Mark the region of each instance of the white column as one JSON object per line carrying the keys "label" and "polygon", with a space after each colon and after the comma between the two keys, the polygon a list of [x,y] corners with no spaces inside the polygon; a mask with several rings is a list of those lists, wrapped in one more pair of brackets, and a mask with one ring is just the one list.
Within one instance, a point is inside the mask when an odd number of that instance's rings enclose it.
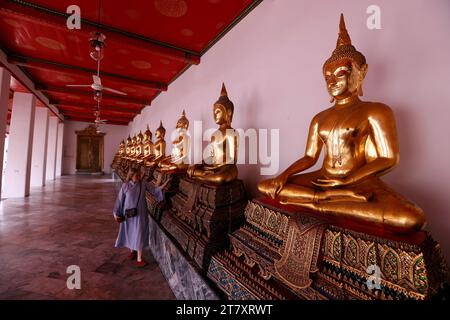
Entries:
{"label": "white column", "polygon": [[10,85],[10,81],[11,77],[9,72],[5,69],[0,67],[0,199],[1,197],[2,184],[3,176],[4,150],[5,144],[5,138],[7,122],[8,105]]}
{"label": "white column", "polygon": [[62,166],[63,146],[64,126],[64,122],[63,124],[62,122],[58,124],[58,130],[57,143],[56,162],[56,177],[60,177],[62,173]]}
{"label": "white column", "polygon": [[47,152],[47,139],[48,133],[49,113],[49,109],[42,107],[38,107],[40,108],[36,108],[35,117],[35,121],[33,141],[32,163],[31,172],[31,186],[34,187],[45,186],[46,174]]}
{"label": "white column", "polygon": [[58,124],[58,118],[52,115],[49,119],[48,138],[47,155],[46,178],[46,180],[55,180],[56,164],[56,154],[57,146]]}
{"label": "white column", "polygon": [[35,115],[35,98],[33,94],[28,93],[14,92],[8,151],[8,156],[6,168],[6,175],[4,192],[4,196],[8,198],[15,197],[24,197],[29,195],[31,170],[31,164]]}

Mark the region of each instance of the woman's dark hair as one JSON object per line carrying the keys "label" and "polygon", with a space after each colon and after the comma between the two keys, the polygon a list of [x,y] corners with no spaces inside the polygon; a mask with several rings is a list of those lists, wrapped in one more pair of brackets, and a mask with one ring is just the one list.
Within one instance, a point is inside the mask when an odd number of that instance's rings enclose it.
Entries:
{"label": "woman's dark hair", "polygon": [[127,177],[127,181],[131,181],[131,180],[135,174],[139,174],[139,175],[141,174],[141,170],[137,168],[133,167],[132,166],[129,170]]}

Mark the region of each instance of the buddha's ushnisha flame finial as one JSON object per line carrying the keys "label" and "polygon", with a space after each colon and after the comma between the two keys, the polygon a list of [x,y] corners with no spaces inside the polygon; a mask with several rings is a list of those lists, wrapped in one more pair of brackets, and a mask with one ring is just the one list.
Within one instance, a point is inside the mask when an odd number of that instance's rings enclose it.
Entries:
{"label": "buddha's ushnisha flame finial", "polygon": [[223,96],[228,97],[227,91],[224,83],[222,83],[221,93],[220,96]]}
{"label": "buddha's ushnisha flame finial", "polygon": [[339,30],[339,34],[337,42],[336,47],[337,48],[344,45],[351,45],[351,39],[346,28],[344,17],[345,16],[341,13],[340,17]]}
{"label": "buddha's ushnisha flame finial", "polygon": [[345,58],[350,59],[354,62],[360,67],[366,63],[364,55],[355,49],[351,42],[351,39],[345,25],[344,15],[341,13],[340,17],[339,30],[338,41],[337,39],[336,47],[331,56],[324,64],[324,67],[329,64],[334,62]]}
{"label": "buddha's ushnisha flame finial", "polygon": [[186,117],[185,110],[186,109],[183,109],[182,114],[183,117]]}

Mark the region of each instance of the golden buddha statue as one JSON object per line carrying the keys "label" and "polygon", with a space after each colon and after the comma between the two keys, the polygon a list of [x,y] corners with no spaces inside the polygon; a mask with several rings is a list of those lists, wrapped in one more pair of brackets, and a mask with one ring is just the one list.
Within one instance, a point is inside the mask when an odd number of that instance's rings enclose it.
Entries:
{"label": "golden buddha statue", "polygon": [[136,138],[136,142],[135,153],[134,157],[137,162],[142,162],[143,148],[142,139],[143,141],[143,135],[141,131],[140,131]]}
{"label": "golden buddha statue", "polygon": [[[399,162],[399,149],[394,116],[390,107],[381,103],[363,101],[358,98],[362,95],[362,83],[368,68],[365,58],[352,44],[345,26],[343,15],[340,17],[340,29],[336,48],[322,68],[328,91],[335,104],[315,116],[311,123],[304,157],[296,161],[276,178],[260,182],[258,187],[261,192],[286,204],[302,207],[324,215],[329,215],[375,226],[394,232],[407,233],[421,230],[425,224],[425,218],[422,210],[388,187],[379,177],[392,169]],[[323,147],[325,148],[324,162],[320,170],[308,173],[297,174],[315,165]]]}
{"label": "golden buddha statue", "polygon": [[146,166],[153,166],[158,164],[165,156],[166,143],[164,138],[165,136],[166,131],[162,124],[162,121],[160,121],[160,126],[156,129],[155,134],[156,140],[153,146],[153,153],[146,161]]}
{"label": "golden buddha statue", "polygon": [[144,134],[142,142],[143,144],[143,159],[144,161],[153,154],[153,149],[152,134],[150,130],[148,125],[147,124],[147,128]]}
{"label": "golden buddha statue", "polygon": [[194,165],[188,168],[188,176],[202,182],[214,184],[218,185],[228,183],[238,178],[238,171],[236,166],[238,146],[238,132],[231,127],[232,118],[234,111],[234,104],[229,100],[227,92],[223,83],[220,98],[213,104],[213,115],[216,123],[220,127],[212,134],[210,146],[212,150],[209,158],[205,159],[203,163]]}
{"label": "golden buddha statue", "polygon": [[131,141],[130,154],[129,158],[131,159],[129,160],[133,160],[135,159],[136,147],[136,142],[137,138],[136,134],[132,137]]}
{"label": "golden buddha statue", "polygon": [[188,160],[190,148],[190,138],[187,132],[189,125],[189,121],[186,116],[185,111],[183,110],[181,118],[177,121],[176,128],[178,135],[174,141],[172,141],[172,150],[171,155],[165,158],[159,163],[159,167],[164,171],[179,169],[184,169],[188,167]]}
{"label": "golden buddha statue", "polygon": [[119,145],[119,148],[118,155],[120,158],[124,156],[125,152],[125,142],[126,141],[122,140]]}
{"label": "golden buddha statue", "polygon": [[124,156],[127,160],[130,157],[131,153],[131,148],[132,140],[130,136],[131,135],[129,135],[126,141],[125,156]]}

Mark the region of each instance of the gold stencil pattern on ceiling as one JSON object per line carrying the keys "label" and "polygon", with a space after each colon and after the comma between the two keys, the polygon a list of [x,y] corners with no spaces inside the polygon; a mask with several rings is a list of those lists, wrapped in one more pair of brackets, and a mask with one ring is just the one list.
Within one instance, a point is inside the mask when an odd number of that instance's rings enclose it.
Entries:
{"label": "gold stencil pattern on ceiling", "polygon": [[167,17],[176,18],[177,18],[181,17],[185,15],[188,9],[188,7],[186,1],[182,0],[154,0],[154,5],[157,11],[161,14]]}
{"label": "gold stencil pattern on ceiling", "polygon": [[148,62],[140,60],[133,60],[131,63],[135,68],[140,69],[149,69],[151,68],[151,64]]}
{"label": "gold stencil pattern on ceiling", "polygon": [[50,38],[40,36],[35,38],[35,41],[40,44],[40,45],[52,50],[64,50],[66,49],[65,45],[58,41]]}

